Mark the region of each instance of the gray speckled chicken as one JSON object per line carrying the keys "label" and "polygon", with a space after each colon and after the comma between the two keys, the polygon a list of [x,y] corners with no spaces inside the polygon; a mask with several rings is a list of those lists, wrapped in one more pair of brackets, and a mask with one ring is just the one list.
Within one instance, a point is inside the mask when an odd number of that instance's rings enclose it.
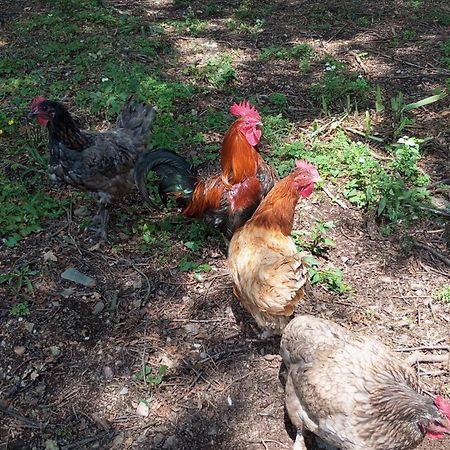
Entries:
{"label": "gray speckled chicken", "polygon": [[293,424],[298,430],[294,450],[306,450],[302,434],[305,428],[317,435],[327,443],[344,450],[400,450],[416,448],[426,436],[431,439],[439,439],[450,433],[450,402],[439,396],[432,398],[422,395],[415,372],[393,352],[376,339],[358,335],[330,321],[307,315],[300,315],[291,321],[284,330],[281,342],[281,354],[288,371],[286,387],[286,409]]}
{"label": "gray speckled chicken", "polygon": [[80,130],[65,106],[58,102],[47,100],[43,96],[38,96],[32,101],[30,115],[35,116],[40,124],[48,127],[50,156],[49,163],[49,173],[52,180],[66,183],[96,194],[100,208],[98,213],[94,220],[100,223],[98,231],[101,238],[107,240],[107,225],[109,217],[108,207],[113,200],[121,197],[132,189],[134,185],[133,171],[138,157],[145,151],[156,109],[144,103],[136,103],[129,101],[122,110],[117,120],[115,128],[102,132]]}

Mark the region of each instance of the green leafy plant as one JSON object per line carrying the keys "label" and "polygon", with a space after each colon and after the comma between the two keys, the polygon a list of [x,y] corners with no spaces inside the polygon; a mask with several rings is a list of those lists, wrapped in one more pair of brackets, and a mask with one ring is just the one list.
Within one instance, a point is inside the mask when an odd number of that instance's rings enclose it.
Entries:
{"label": "green leafy plant", "polygon": [[319,263],[314,257],[306,257],[304,260],[308,267],[309,278],[312,284],[320,284],[326,289],[341,294],[345,294],[351,292],[352,290],[351,286],[345,283],[343,278],[343,274],[341,270],[336,268],[331,268],[319,269]]}
{"label": "green leafy plant", "polygon": [[335,245],[334,241],[326,236],[329,230],[335,227],[334,221],[325,221],[317,220],[310,232],[300,231],[294,231],[292,234],[296,245],[302,250],[307,250],[314,255],[318,256],[322,255]]}
{"label": "green leafy plant", "polygon": [[370,92],[372,91],[372,87],[368,81],[360,74],[348,70],[343,63],[337,61],[330,57],[325,59],[324,75],[322,81],[318,83],[314,83],[311,87],[311,95],[316,101],[321,104],[322,108],[327,112],[330,106],[342,105],[345,101],[347,105],[352,102],[364,104],[367,100]]}
{"label": "green leafy plant", "polygon": [[450,285],[448,284],[446,284],[436,291],[435,296],[437,299],[445,303],[450,303]]}
{"label": "green leafy plant", "polygon": [[19,293],[23,288],[30,293],[34,292],[33,291],[33,285],[31,279],[40,272],[37,270],[33,270],[30,268],[28,263],[23,264],[23,265],[15,267],[8,272],[0,275],[0,284],[5,284],[11,287],[15,293]]}
{"label": "green leafy plant", "polygon": [[169,367],[163,364],[160,364],[156,372],[154,374],[152,368],[146,366],[142,369],[136,374],[134,375],[134,379],[138,381],[144,381],[152,386],[156,386],[161,384],[167,371],[168,368]]}
{"label": "green leafy plant", "polygon": [[222,88],[232,82],[236,77],[236,71],[233,66],[231,56],[227,54],[222,54],[214,57],[207,61],[206,65],[202,66],[190,66],[184,70],[184,73],[192,74],[196,80],[206,81],[215,88]]}
{"label": "green leafy plant", "polygon": [[30,312],[29,307],[27,302],[19,302],[21,303],[17,303],[11,307],[9,311],[9,315],[13,317],[24,317],[30,314]]}
{"label": "green leafy plant", "polygon": [[3,243],[9,247],[17,245],[21,239],[28,235],[41,229],[41,221],[44,219],[53,219],[57,218],[63,214],[66,202],[58,200],[41,192],[29,192],[27,188],[21,183],[12,181],[7,178],[0,175],[0,202],[2,205],[0,212],[0,234],[3,238]]}

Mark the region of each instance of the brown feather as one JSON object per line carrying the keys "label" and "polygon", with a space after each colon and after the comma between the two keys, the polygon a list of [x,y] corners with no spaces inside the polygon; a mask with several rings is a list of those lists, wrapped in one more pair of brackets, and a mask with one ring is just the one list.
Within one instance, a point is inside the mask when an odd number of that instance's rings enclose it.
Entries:
{"label": "brown feather", "polygon": [[182,213],[188,217],[201,218],[206,210],[211,209],[216,209],[219,207],[221,198],[225,188],[225,186],[220,175],[216,177],[201,181],[197,184],[192,196],[192,198],[189,204]]}
{"label": "brown feather", "polygon": [[280,181],[275,185],[258,207],[249,223],[268,229],[279,230],[286,236],[290,235],[292,230],[294,213],[296,205],[299,199],[298,191],[294,185],[294,174],[291,174]]}
{"label": "brown feather", "polygon": [[256,175],[258,164],[260,157],[254,147],[250,145],[245,137],[238,128],[243,119],[237,119],[232,125],[226,134],[224,138],[221,150],[221,165],[224,182],[232,185],[244,181],[247,177],[251,177]]}

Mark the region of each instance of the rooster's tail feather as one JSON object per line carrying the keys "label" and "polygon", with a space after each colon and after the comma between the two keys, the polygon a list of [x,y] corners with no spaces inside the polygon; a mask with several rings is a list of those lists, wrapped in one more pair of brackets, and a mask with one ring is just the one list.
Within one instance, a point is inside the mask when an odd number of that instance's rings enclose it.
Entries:
{"label": "rooster's tail feather", "polygon": [[117,119],[117,128],[125,128],[132,131],[134,135],[137,139],[142,141],[142,144],[147,144],[148,137],[157,111],[156,107],[150,105],[145,103],[136,103],[131,97],[123,108]]}
{"label": "rooster's tail feather", "polygon": [[180,205],[184,207],[188,205],[197,182],[197,174],[195,168],[184,158],[172,151],[159,149],[142,154],[135,166],[134,173],[135,181],[137,186],[147,203],[152,204],[148,194],[146,183],[148,171],[153,171],[157,174],[159,181],[158,183],[159,193],[165,204],[168,197],[173,197]]}

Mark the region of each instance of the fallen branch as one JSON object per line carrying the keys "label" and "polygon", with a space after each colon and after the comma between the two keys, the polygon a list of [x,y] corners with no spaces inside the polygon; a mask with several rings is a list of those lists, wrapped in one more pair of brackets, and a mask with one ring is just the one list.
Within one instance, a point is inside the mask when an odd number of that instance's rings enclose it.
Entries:
{"label": "fallen branch", "polygon": [[426,250],[433,255],[439,259],[447,265],[450,266],[450,259],[440,252],[432,247],[429,246],[423,243],[414,240],[413,244],[415,247],[420,248]]}

